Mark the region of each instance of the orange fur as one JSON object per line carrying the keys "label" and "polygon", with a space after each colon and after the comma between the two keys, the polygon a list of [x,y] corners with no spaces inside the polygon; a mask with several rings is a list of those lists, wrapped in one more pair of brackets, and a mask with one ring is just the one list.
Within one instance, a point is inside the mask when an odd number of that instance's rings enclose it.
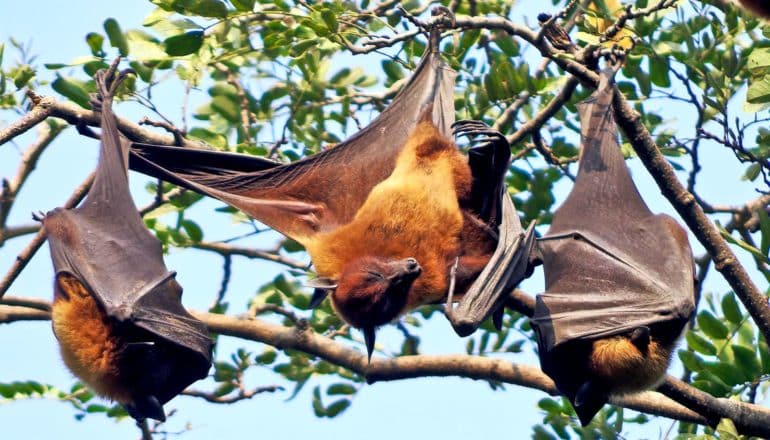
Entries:
{"label": "orange fur", "polygon": [[[448,289],[448,267],[461,252],[461,234],[464,224],[463,216],[458,199],[465,200],[470,196],[471,175],[466,156],[460,153],[452,141],[440,134],[432,122],[426,121],[418,124],[398,158],[392,175],[374,187],[367,199],[351,222],[331,232],[319,235],[308,242],[306,246],[320,276],[338,279],[354,261],[367,256],[388,259],[416,258],[422,268],[422,274],[415,280],[403,309],[407,309],[441,300]],[[344,317],[350,317],[357,310],[339,310],[339,304],[334,304]]]}
{"label": "orange fur", "polygon": [[608,386],[613,394],[620,394],[639,391],[653,387],[663,378],[671,359],[672,347],[667,347],[651,338],[645,353],[635,346],[627,336],[617,336],[593,341],[589,363],[589,371],[603,383]]}
{"label": "orange fur", "polygon": [[121,343],[111,333],[112,328],[105,315],[88,291],[74,276],[67,274],[58,274],[56,282],[56,293],[52,313],[53,328],[60,345],[61,355],[66,366],[80,379],[98,394],[121,403],[131,402],[131,391],[121,384],[120,373],[117,364],[121,349]]}

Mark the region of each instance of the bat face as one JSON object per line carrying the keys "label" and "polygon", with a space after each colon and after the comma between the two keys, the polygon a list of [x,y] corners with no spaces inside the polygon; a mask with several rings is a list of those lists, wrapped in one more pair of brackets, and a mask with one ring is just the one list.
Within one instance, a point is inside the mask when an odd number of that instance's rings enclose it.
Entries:
{"label": "bat face", "polygon": [[387,260],[375,257],[363,257],[347,266],[340,278],[338,284],[331,297],[335,308],[347,322],[356,327],[379,326],[386,324],[396,318],[402,311],[407,303],[407,299],[413,283],[421,275],[422,269],[415,258],[408,258],[401,260]]}
{"label": "bat face", "polygon": [[138,420],[149,418],[165,420],[162,405],[196,380],[205,377],[210,366],[212,343],[205,325],[187,312],[181,304],[182,289],[163,262],[160,242],[145,227],[128,190],[127,169],[128,146],[119,135],[111,106],[112,97],[121,77],[114,78],[115,62],[110,71],[97,73],[95,77],[100,99],[93,103],[95,109],[101,109],[102,143],[94,182],[85,201],[75,209],[56,209],[48,213],[43,220],[56,274],[52,315],[54,333],[59,341],[63,360],[71,371],[100,395],[123,404],[132,416]]}

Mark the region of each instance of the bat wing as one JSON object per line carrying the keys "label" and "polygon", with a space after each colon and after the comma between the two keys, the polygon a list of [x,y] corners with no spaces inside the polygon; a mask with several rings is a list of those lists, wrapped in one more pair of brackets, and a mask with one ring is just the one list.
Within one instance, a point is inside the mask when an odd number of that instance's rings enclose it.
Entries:
{"label": "bat wing", "polygon": [[[131,168],[143,173],[170,181],[221,200],[239,209],[285,235],[301,242],[317,233],[331,230],[350,221],[375,185],[388,177],[394,169],[396,159],[424,108],[432,105],[434,122],[445,135],[449,136],[454,118],[454,73],[442,60],[432,43],[408,82],[388,107],[368,126],[335,147],[290,164],[278,165],[269,161],[230,154],[213,152],[204,153],[176,148],[166,148],[137,143],[132,147]],[[241,164],[237,157],[243,157]]]}
{"label": "bat wing", "polygon": [[194,380],[205,376],[210,366],[212,341],[204,324],[190,315],[180,304],[182,289],[174,279],[175,273],[168,270],[163,262],[161,244],[145,227],[130,195],[127,176],[128,143],[120,137],[111,108],[111,95],[102,100],[101,122],[102,130],[100,153],[95,179],[85,201],[78,207],[71,210],[57,209],[47,214],[44,220],[56,274],[69,273],[82,282],[110,318],[121,326],[134,326],[153,337],[178,347],[191,361],[179,375],[192,378],[182,388]]}
{"label": "bat wing", "polygon": [[689,319],[695,307],[692,254],[684,231],[670,216],[653,214],[645,204],[631,179],[618,144],[612,106],[613,93],[612,76],[605,71],[601,85],[594,94],[579,105],[582,143],[578,175],[573,188],[563,205],[555,212],[550,230],[538,243],[545,271],[546,292],[537,298],[533,324],[538,336],[541,359],[557,346],[571,340],[588,340],[629,332],[635,328]]}

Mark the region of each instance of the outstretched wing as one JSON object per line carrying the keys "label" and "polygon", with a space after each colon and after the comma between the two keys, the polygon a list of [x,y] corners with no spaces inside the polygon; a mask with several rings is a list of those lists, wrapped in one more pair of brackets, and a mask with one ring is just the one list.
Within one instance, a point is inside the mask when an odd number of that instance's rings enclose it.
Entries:
{"label": "outstretched wing", "polygon": [[300,242],[320,232],[326,232],[349,222],[366,199],[372,188],[391,174],[396,158],[405,144],[408,135],[416,125],[422,109],[432,104],[434,122],[445,135],[450,135],[454,114],[453,94],[455,73],[442,61],[436,48],[430,45],[410,80],[387,108],[368,126],[335,147],[290,164],[278,165],[270,161],[232,154],[137,144],[132,145],[131,169],[164,179],[221,200],[239,209],[276,230]]}

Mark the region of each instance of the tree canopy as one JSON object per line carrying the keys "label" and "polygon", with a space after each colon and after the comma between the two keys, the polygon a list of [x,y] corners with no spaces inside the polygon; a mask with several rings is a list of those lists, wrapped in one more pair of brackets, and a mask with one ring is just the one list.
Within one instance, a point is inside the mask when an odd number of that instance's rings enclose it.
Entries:
{"label": "tree canopy", "polygon": [[[426,26],[442,21],[442,56],[458,74],[454,103],[458,118],[483,120],[506,135],[515,157],[506,179],[524,225],[536,220],[544,232],[575,175],[580,132],[576,105],[598,85],[597,67],[607,55],[623,57],[614,105],[623,149],[647,200],[659,194],[687,227],[695,252],[699,306],[676,355],[679,364],[656,390],[614,398],[587,428],[580,427],[568,402],[557,394],[554,384],[524,353],[536,346],[529,320],[536,291],[511,291],[501,332],[489,322],[467,340],[466,353],[424,354],[421,347],[437,330],[424,330],[429,321],[444,320],[440,306],[426,306],[399,319],[368,365],[361,335],[337,317],[328,302],[311,311],[309,289],[303,286],[309,261],[300,244],[272,233],[243,214],[167,183],[144,180],[147,205],[139,208],[147,225],[170,253],[212,254],[223,263],[208,276],[221,276],[220,288],[205,292],[185,285],[185,298],[199,294],[211,303],[208,309],[193,311],[220,340],[235,339],[235,348],[217,351],[211,380],[182,393],[218,406],[235,403],[284,387],[290,394],[313,393],[308,416],[335,418],[347,412],[366,383],[436,376],[474,378],[503,393],[526,387],[540,391],[541,421],[511,433],[539,438],[613,438],[643,429],[654,416],[676,420],[675,432],[707,438],[769,437],[770,427],[766,380],[770,371],[770,308],[768,301],[770,230],[770,129],[770,24],[724,0],[690,1],[662,0],[522,2],[495,1],[261,2],[254,0],[153,0],[141,25],[107,17],[101,29],[80,29],[82,56],[41,65],[30,48],[13,38],[0,45],[0,149],[20,149],[0,188],[0,248],[22,242],[18,256],[3,251],[0,285],[0,324],[49,319],[50,302],[14,288],[14,282],[46,238],[39,225],[14,212],[27,182],[48,177],[34,172],[61,133],[100,123],[89,105],[89,93],[95,92],[93,75],[118,55],[134,71],[116,107],[121,131],[133,141],[244,153],[289,162],[333,146],[364,126],[395,97],[426,48]],[[103,402],[78,383],[65,390],[32,378],[0,384],[0,402],[42,397],[62,401],[79,417],[127,418],[124,409]],[[247,303],[229,301],[234,260],[249,259],[250,271],[279,267],[278,276],[254,288]],[[66,200],[35,201],[38,210],[76,205],[88,190],[88,179]],[[281,381],[271,386],[252,386],[251,371],[271,369]],[[141,424],[143,438],[168,435],[163,424]],[[441,3],[454,17],[431,16],[430,10]],[[23,135],[37,129],[36,138]]]}

